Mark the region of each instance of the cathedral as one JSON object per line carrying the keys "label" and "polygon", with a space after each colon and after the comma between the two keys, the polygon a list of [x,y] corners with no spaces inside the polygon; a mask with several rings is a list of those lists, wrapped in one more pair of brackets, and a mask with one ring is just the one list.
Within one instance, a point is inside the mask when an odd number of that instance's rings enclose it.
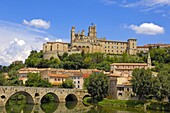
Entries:
{"label": "cathedral", "polygon": [[132,55],[136,55],[137,51],[137,40],[135,39],[129,39],[126,41],[121,41],[107,40],[104,37],[98,38],[97,35],[96,25],[92,24],[88,29],[88,33],[89,34],[85,35],[85,31],[83,30],[80,32],[75,33],[75,28],[76,27],[72,26],[71,31],[71,43],[59,42],[48,42],[44,44],[43,45],[44,58],[46,59],[50,59],[52,57],[56,58],[59,56],[57,55],[61,55],[65,52],[67,52],[69,54],[77,53],[81,53],[83,51],[86,53],[92,53],[99,52],[107,54],[121,54],[126,53]]}

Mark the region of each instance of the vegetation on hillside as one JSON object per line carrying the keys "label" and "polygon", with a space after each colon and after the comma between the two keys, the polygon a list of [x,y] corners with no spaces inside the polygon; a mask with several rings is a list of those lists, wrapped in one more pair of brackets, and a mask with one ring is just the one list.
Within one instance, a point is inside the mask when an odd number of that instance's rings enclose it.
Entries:
{"label": "vegetation on hillside", "polygon": [[[148,70],[150,69],[135,69],[132,74],[132,83],[134,92],[138,95],[140,99],[148,99],[148,98],[152,99],[154,98],[160,101],[166,98],[166,97],[170,97],[170,48],[154,48],[150,50],[151,57],[152,61],[152,65],[156,66],[152,70],[153,71],[157,72],[158,74],[157,76],[153,76],[151,70]],[[141,54],[138,56],[142,56],[142,54]]]}
{"label": "vegetation on hillside", "polygon": [[128,55],[125,53],[122,55],[106,55],[102,53],[85,53],[83,52],[80,54],[77,53],[75,54],[68,55],[68,53],[65,53],[61,56],[59,56],[59,59],[51,57],[53,58],[49,59],[51,60],[43,59],[43,53],[42,51],[38,52],[36,51],[32,51],[28,58],[26,59],[25,63],[27,67],[31,67],[46,68],[56,68],[73,69],[80,69],[82,68],[87,69],[91,68],[96,68],[101,70],[110,71],[110,64],[116,62],[127,62],[131,63],[144,62],[143,58],[141,57]]}

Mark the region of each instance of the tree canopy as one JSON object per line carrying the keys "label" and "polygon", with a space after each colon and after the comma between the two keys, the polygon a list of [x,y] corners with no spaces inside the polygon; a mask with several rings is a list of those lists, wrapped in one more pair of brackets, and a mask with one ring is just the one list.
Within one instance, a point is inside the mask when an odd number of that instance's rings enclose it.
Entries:
{"label": "tree canopy", "polygon": [[142,68],[144,69],[135,69],[132,74],[132,78],[131,82],[133,87],[134,94],[135,92],[139,97],[139,99],[145,98],[150,95],[152,88],[152,81],[151,83],[152,79],[152,73],[150,69],[146,69]]}
{"label": "tree canopy", "polygon": [[91,74],[88,78],[85,79],[84,84],[84,85],[87,89],[89,94],[91,94],[91,96],[94,102],[100,101],[105,97],[107,96],[108,92],[108,85],[109,83],[107,75],[106,75],[102,73],[95,73]]}
{"label": "tree canopy", "polygon": [[50,83],[46,80],[42,79],[40,75],[37,73],[30,73],[26,76],[28,76],[28,78],[25,84],[25,86],[34,87],[52,87],[51,83]]}
{"label": "tree canopy", "polygon": [[63,80],[62,87],[65,88],[74,88],[75,86],[72,79],[70,78],[66,79],[64,82]]}

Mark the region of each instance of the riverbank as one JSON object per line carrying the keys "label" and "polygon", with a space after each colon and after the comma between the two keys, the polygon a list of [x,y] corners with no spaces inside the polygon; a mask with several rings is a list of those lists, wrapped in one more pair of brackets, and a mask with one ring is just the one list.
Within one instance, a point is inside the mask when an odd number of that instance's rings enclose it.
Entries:
{"label": "riverbank", "polygon": [[[105,106],[109,107],[124,108],[134,108],[146,110],[153,110],[166,111],[170,111],[170,103],[166,102],[150,101],[146,101],[130,100],[119,100],[107,99],[103,99],[103,100],[97,103],[97,105],[105,107]],[[83,101],[86,101],[86,103],[89,103],[90,98],[87,98]]]}

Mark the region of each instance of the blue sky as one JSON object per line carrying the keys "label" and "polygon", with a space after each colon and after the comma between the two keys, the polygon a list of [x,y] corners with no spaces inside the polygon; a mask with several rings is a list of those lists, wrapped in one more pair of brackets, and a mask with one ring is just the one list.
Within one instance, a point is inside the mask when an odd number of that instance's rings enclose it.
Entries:
{"label": "blue sky", "polygon": [[[28,56],[31,49],[35,49],[39,50],[42,49],[42,44],[46,41],[51,41],[60,40],[70,42],[70,32],[71,26],[76,26],[76,31],[84,29],[87,34],[88,27],[92,22],[97,25],[97,29],[98,37],[105,37],[110,40],[120,40],[125,41],[129,38],[136,38],[138,41],[138,45],[142,45],[150,43],[170,43],[170,0],[29,0],[25,1],[21,0],[1,0],[0,3],[0,46],[0,65],[7,65],[14,60],[24,60]],[[17,52],[13,52],[14,47]]]}

